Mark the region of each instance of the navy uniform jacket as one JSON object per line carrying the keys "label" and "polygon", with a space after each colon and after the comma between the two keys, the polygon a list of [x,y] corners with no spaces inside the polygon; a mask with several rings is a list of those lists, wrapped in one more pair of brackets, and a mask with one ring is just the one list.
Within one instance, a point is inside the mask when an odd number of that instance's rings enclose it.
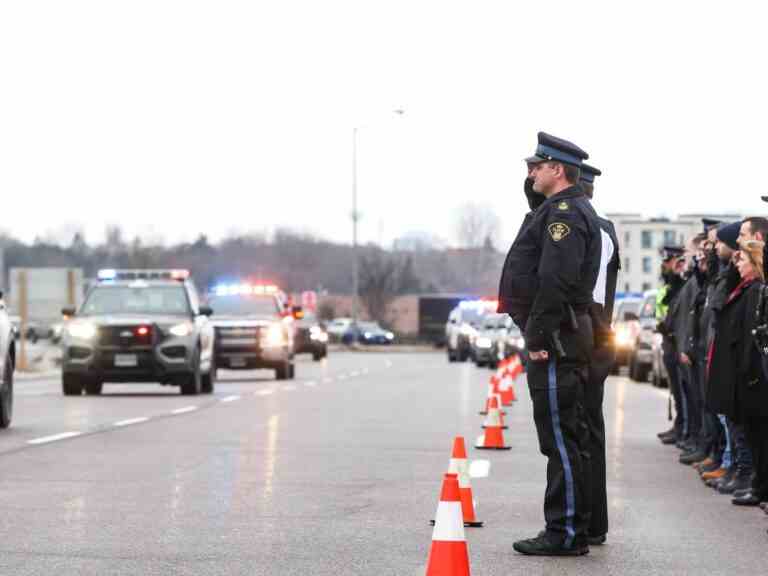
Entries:
{"label": "navy uniform jacket", "polygon": [[601,234],[598,218],[589,201],[578,186],[571,186],[546,200],[541,206],[527,216],[506,258],[499,287],[499,312],[508,313],[518,326],[524,327],[527,349],[532,350],[552,350],[552,333],[569,323],[568,304],[578,313],[586,313],[592,301],[594,288],[599,271],[601,252]]}

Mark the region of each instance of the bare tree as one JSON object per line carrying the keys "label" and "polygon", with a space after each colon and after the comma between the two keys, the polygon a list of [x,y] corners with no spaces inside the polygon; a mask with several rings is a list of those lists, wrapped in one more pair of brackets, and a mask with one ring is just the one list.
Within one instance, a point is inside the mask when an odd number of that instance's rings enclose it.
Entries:
{"label": "bare tree", "polygon": [[468,248],[478,248],[489,245],[492,247],[497,245],[501,227],[500,219],[489,205],[469,202],[460,206],[457,212],[456,225],[457,238],[461,247]]}

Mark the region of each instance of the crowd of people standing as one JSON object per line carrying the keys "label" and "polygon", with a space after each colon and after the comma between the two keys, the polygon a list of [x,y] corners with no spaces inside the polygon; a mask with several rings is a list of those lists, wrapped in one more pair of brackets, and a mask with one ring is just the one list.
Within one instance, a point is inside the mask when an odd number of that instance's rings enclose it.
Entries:
{"label": "crowd of people standing", "polygon": [[657,298],[657,327],[663,338],[663,357],[675,406],[675,416],[672,428],[658,435],[662,443],[675,446],[680,450],[679,463],[694,467],[704,482],[720,494],[729,495],[734,506],[761,507],[768,515],[768,364],[764,355],[766,290],[765,249],[768,236],[768,218],[750,217],[742,221],[725,223],[704,218],[702,231],[683,247],[665,246],[661,273],[663,282]]}

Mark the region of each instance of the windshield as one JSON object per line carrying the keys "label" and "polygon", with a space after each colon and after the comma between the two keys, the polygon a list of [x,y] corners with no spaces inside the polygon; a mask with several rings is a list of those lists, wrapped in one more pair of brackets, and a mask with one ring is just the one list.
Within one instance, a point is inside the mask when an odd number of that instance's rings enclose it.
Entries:
{"label": "windshield", "polygon": [[642,301],[633,301],[625,300],[618,303],[616,317],[619,321],[623,321],[625,313],[632,313],[639,317]]}
{"label": "windshield", "polygon": [[166,315],[191,315],[191,311],[185,290],[182,284],[164,286],[114,286],[102,285],[98,286],[91,291],[82,307],[80,314],[85,316],[115,314]]}
{"label": "windshield", "polygon": [[230,295],[219,296],[215,295],[210,295],[208,299],[209,305],[213,310],[215,316],[277,316],[279,312],[275,296],[245,295],[240,295],[236,296]]}

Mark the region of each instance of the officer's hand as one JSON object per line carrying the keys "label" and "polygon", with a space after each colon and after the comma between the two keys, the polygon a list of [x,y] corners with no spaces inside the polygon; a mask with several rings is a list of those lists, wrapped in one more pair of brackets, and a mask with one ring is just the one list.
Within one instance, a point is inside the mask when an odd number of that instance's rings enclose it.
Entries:
{"label": "officer's hand", "polygon": [[692,363],[690,357],[686,354],[681,352],[680,357],[680,362],[686,366],[690,366]]}
{"label": "officer's hand", "polygon": [[540,351],[529,351],[529,356],[530,360],[537,362],[544,361],[548,360],[548,351],[544,350]]}

